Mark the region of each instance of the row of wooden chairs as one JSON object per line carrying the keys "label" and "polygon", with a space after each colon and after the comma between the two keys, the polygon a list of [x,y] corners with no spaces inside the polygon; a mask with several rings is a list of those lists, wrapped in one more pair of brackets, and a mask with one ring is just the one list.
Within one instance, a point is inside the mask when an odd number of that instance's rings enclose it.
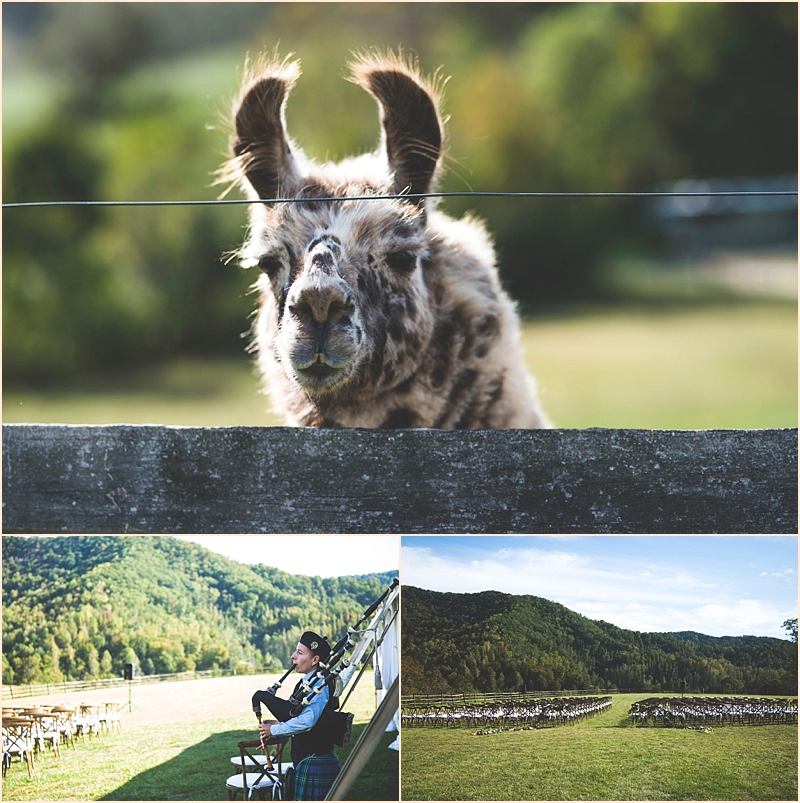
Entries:
{"label": "row of wooden chairs", "polygon": [[671,727],[680,727],[690,725],[752,725],[796,723],[798,710],[796,699],[743,697],[689,697],[675,698],[657,697],[640,700],[632,704],[629,713],[635,725],[649,725]]}
{"label": "row of wooden chairs", "polygon": [[27,765],[29,777],[33,776],[35,768],[35,758],[47,748],[51,749],[56,757],[60,757],[61,745],[68,745],[75,749],[75,738],[80,737],[85,741],[87,736],[98,736],[102,733],[121,729],[121,702],[109,701],[100,704],[82,703],[77,705],[33,706],[4,706],[2,710],[2,736],[3,744],[2,773],[4,778],[15,756]]}

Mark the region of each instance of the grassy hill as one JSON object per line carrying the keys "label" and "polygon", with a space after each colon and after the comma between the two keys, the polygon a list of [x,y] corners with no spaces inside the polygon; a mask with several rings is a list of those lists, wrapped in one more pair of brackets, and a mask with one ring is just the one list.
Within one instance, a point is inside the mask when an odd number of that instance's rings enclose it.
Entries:
{"label": "grassy hill", "polygon": [[782,639],[749,636],[717,638],[694,633],[642,633],[619,628],[607,622],[590,620],[555,602],[529,595],[512,595],[492,591],[475,594],[442,593],[403,586],[402,652],[403,694],[438,692],[622,688],[637,692],[680,691],[684,682],[686,692],[769,694],[796,694],[797,672],[797,645]]}
{"label": "grassy hill", "polygon": [[301,632],[310,627],[336,639],[387,586],[397,572],[334,578],[293,575],[265,565],[249,566],[230,560],[193,543],[162,536],[5,537],[2,541],[3,573],[3,684],[24,683],[121,676],[124,663],[134,662],[143,674],[233,667],[241,671],[284,668]]}

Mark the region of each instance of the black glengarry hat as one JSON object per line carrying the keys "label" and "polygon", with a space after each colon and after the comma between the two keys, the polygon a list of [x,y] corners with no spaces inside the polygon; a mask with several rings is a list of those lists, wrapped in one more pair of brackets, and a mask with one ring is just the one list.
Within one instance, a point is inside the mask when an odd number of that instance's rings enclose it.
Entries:
{"label": "black glengarry hat", "polygon": [[331,651],[331,646],[325,638],[312,631],[306,631],[301,636],[299,642],[305,646],[324,661],[329,655]]}

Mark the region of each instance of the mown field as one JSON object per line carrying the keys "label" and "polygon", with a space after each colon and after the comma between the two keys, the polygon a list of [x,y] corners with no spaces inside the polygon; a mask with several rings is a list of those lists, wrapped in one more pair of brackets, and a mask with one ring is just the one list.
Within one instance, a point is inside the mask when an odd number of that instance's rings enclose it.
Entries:
{"label": "mown field", "polygon": [[[672,429],[792,427],[797,425],[797,303],[753,301],[747,302],[575,310],[557,317],[528,320],[522,330],[527,362],[540,383],[543,405],[556,426],[568,428],[607,427]],[[267,399],[256,392],[257,382],[245,352],[239,357],[226,360],[183,360],[133,371],[125,370],[77,388],[34,392],[3,389],[3,421],[84,424],[130,423],[199,426],[276,425],[283,422],[267,412]]]}
{"label": "mown field", "polygon": [[402,739],[401,795],[403,800],[798,800],[798,727],[781,725],[713,728],[709,731],[632,727],[627,712],[632,702],[652,694],[614,695],[611,709],[595,718],[570,726],[478,736],[471,729],[403,728]]}
{"label": "mown field", "polygon": [[[268,687],[278,677],[260,675],[134,686],[131,693],[132,708],[128,713],[126,692],[99,691],[34,699],[30,703],[97,702],[117,698],[125,703],[121,731],[77,742],[75,750],[65,745],[58,759],[49,750],[37,757],[35,775],[29,780],[26,766],[15,759],[3,781],[2,799],[20,801],[161,800],[227,800],[225,781],[234,772],[229,758],[238,754],[237,741],[258,737],[249,698],[255,690]],[[388,733],[383,739],[346,799],[350,800],[397,800],[399,754],[388,746],[398,734]],[[355,745],[375,707],[372,672],[367,672],[345,707],[356,716],[351,745]],[[336,748],[343,765],[350,752]]]}

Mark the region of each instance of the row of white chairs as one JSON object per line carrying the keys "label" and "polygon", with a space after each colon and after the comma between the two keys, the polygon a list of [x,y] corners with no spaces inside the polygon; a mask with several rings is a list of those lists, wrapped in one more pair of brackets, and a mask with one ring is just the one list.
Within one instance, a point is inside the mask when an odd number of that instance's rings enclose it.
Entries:
{"label": "row of white chairs", "polygon": [[33,777],[36,756],[49,747],[56,757],[60,756],[60,745],[68,745],[75,749],[75,737],[82,737],[85,742],[87,735],[98,736],[102,733],[121,729],[121,705],[117,700],[99,704],[83,703],[76,705],[34,706],[14,706],[4,707],[2,713],[2,732],[3,748],[2,771],[5,776],[14,758],[18,758],[27,765],[29,777]]}

